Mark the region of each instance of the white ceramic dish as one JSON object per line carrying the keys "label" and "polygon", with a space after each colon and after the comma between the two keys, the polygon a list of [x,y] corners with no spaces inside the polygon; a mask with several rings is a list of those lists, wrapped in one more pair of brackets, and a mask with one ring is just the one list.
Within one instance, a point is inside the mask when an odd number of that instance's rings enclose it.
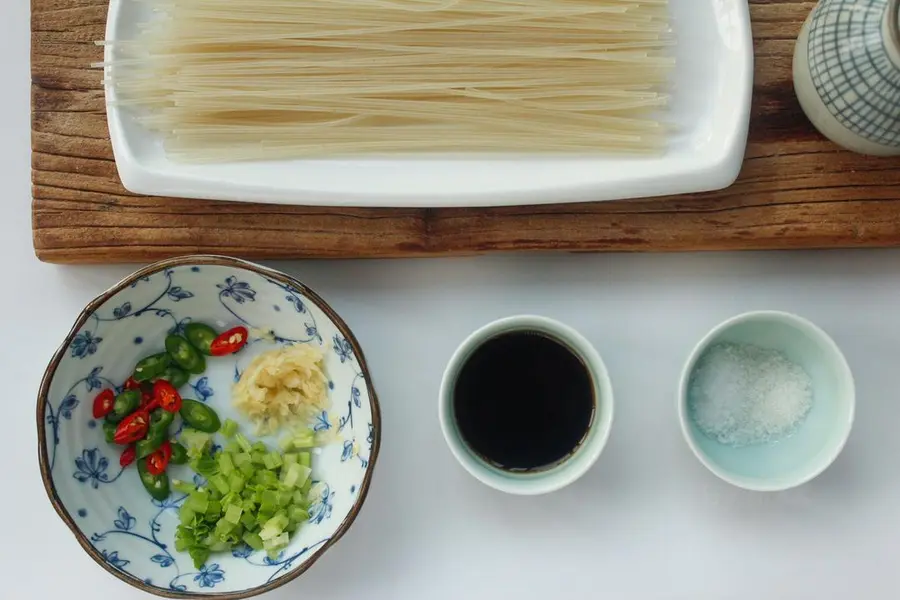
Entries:
{"label": "white ceramic dish", "polygon": [[[532,155],[489,159],[459,158],[304,160],[198,165],[179,164],[166,158],[159,138],[138,126],[127,109],[108,107],[110,135],[119,174],[124,186],[133,193],[211,199],[328,206],[415,207],[484,206],[609,200],[706,191],[730,186],[738,175],[746,146],[753,75],[753,46],[747,0],[670,0],[674,33],[678,39],[671,118],[679,130],[665,155],[658,158],[551,158]],[[110,0],[106,36],[110,40],[131,39],[152,4],[130,0]],[[117,58],[111,46],[106,47],[105,61]],[[107,101],[115,99],[114,91],[107,87]]]}

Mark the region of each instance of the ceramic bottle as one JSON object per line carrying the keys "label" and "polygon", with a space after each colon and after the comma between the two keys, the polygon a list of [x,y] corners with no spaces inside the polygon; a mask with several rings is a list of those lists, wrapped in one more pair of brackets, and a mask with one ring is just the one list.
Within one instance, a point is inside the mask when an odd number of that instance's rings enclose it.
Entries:
{"label": "ceramic bottle", "polygon": [[793,61],[793,75],[795,91],[802,108],[814,126],[825,136],[840,146],[858,153],[883,156],[900,155],[900,0],[820,0],[807,19],[797,40]]}

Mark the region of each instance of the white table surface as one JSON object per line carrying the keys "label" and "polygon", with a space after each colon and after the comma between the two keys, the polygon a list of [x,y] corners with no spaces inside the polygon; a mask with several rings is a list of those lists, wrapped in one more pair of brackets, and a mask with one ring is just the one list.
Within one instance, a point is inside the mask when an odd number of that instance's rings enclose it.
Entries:
{"label": "white table surface", "polygon": [[[267,596],[270,600],[295,598],[404,600],[507,598],[713,599],[717,600],[895,598],[900,590],[900,393],[900,253],[892,251],[692,255],[503,256],[452,260],[275,263],[319,291],[354,329],[367,355],[384,414],[383,445],[367,504],[350,532],[304,576]],[[51,508],[39,479],[34,411],[37,388],[46,363],[83,305],[133,267],[63,267],[40,264],[33,256],[30,231],[27,2],[6,0],[0,10],[0,32],[5,88],[0,98],[0,182],[0,247],[6,259],[0,292],[3,338],[0,367],[5,385],[4,448],[0,598],[128,599],[148,596],[111,577],[85,554]],[[790,492],[762,495],[732,489],[704,470],[683,443],[676,419],[674,395],[681,366],[693,344],[712,326],[737,312],[771,307],[801,313],[826,329],[843,349],[857,378],[858,418],[848,446],[832,467],[812,483]],[[503,495],[478,483],[453,460],[440,434],[435,401],[442,369],[453,349],[470,330],[492,319],[518,312],[539,313],[566,321],[591,339],[607,362],[616,392],[617,414],[610,442],[598,463],[581,481],[553,495],[526,498]]]}

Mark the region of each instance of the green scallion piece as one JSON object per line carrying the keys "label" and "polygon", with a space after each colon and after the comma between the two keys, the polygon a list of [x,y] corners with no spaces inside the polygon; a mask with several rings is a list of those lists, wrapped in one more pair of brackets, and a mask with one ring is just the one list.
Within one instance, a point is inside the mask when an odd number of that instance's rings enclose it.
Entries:
{"label": "green scallion piece", "polygon": [[264,455],[264,463],[265,467],[271,471],[276,469],[282,465],[283,463],[281,456],[274,452],[271,452]]}
{"label": "green scallion piece", "polygon": [[217,461],[219,470],[223,475],[228,476],[232,474],[235,470],[235,466],[231,454],[227,452],[220,452],[217,456]]}
{"label": "green scallion piece", "polygon": [[208,518],[217,518],[221,515],[222,509],[222,505],[220,501],[216,500],[210,500],[208,503],[207,508],[204,515]]}
{"label": "green scallion piece", "polygon": [[196,513],[203,513],[207,510],[209,499],[209,492],[202,490],[198,490],[191,493],[185,501],[184,506],[188,507]]}
{"label": "green scallion piece", "polygon": [[263,541],[257,534],[247,531],[249,532],[245,532],[242,539],[248,546],[254,550],[258,551],[264,549]]}
{"label": "green scallion piece", "polygon": [[231,505],[226,510],[223,518],[227,521],[231,523],[238,524],[240,521],[243,512],[240,506]]}
{"label": "green scallion piece", "polygon": [[298,457],[299,464],[311,469],[311,452],[299,452]]}
{"label": "green scallion piece", "polygon": [[189,494],[196,490],[196,486],[192,483],[187,482],[175,479],[171,481],[171,488],[178,492],[185,494]]}
{"label": "green scallion piece", "polygon": [[224,422],[220,432],[227,440],[235,436],[238,431],[239,427],[237,423],[230,419],[226,419]]}
{"label": "green scallion piece", "polygon": [[229,487],[231,492],[236,493],[240,493],[244,489],[246,481],[242,475],[238,472],[234,472],[229,476],[228,481]]}
{"label": "green scallion piece", "polygon": [[243,511],[240,518],[240,523],[248,530],[253,530],[257,528],[256,519],[254,515],[251,511]]}
{"label": "green scallion piece", "polygon": [[239,432],[234,435],[234,439],[243,450],[245,452],[251,452],[252,445],[246,437],[241,433]]}
{"label": "green scallion piece", "polygon": [[217,473],[209,478],[209,482],[220,494],[224,495],[230,492],[230,487],[228,482],[224,475]]}

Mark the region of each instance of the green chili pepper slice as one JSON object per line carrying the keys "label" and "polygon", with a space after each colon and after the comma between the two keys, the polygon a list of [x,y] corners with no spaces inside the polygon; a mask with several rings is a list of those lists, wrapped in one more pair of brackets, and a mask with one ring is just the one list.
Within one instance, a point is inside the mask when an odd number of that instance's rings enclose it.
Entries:
{"label": "green chili pepper slice", "polygon": [[136,443],[136,453],[139,460],[145,458],[157,450],[168,437],[168,431],[164,430],[158,430],[156,431],[149,431],[146,437]]}
{"label": "green chili pepper slice", "polygon": [[211,343],[219,334],[211,327],[203,323],[190,323],[184,327],[185,335],[193,347],[203,354],[209,356],[211,355],[210,348]]}
{"label": "green chili pepper slice", "polygon": [[177,389],[185,385],[188,381],[190,376],[184,369],[174,365],[169,365],[160,376],[154,378],[154,382],[157,380],[165,380],[172,384],[172,386]]}
{"label": "green chili pepper slice", "polygon": [[107,421],[102,424],[102,426],[106,442],[112,444],[114,443],[114,436],[117,428],[117,424],[113,422]]}
{"label": "green chili pepper slice", "polygon": [[163,374],[168,366],[171,364],[172,358],[168,353],[164,352],[145,357],[139,361],[135,367],[133,378],[139,382],[149,381]]}
{"label": "green chili pepper slice", "polygon": [[189,373],[196,374],[202,373],[206,369],[205,358],[185,338],[179,335],[172,334],[168,336],[165,341],[165,346],[168,353],[177,365]]}
{"label": "green chili pepper slice", "polygon": [[166,432],[174,420],[174,413],[172,413],[162,409],[157,409],[152,412],[150,416],[150,420],[148,432],[152,433],[155,432]]}
{"label": "green chili pepper slice", "polygon": [[179,465],[188,463],[188,458],[186,448],[181,444],[173,440],[171,442],[172,454],[169,463]]}
{"label": "green chili pepper slice", "polygon": [[182,407],[179,412],[186,424],[191,427],[200,431],[208,433],[215,433],[220,429],[221,423],[219,417],[213,409],[203,403],[190,399],[183,399]]}
{"label": "green chili pepper slice", "polygon": [[112,412],[107,415],[106,420],[109,423],[118,423],[137,409],[141,403],[142,395],[140,390],[134,389],[126,390],[116,396],[114,403]]}
{"label": "green chili pepper slice", "polygon": [[141,482],[151,497],[159,501],[165,500],[170,495],[170,486],[168,474],[164,472],[159,475],[154,475],[147,471],[147,459],[139,459],[137,462],[138,471]]}

